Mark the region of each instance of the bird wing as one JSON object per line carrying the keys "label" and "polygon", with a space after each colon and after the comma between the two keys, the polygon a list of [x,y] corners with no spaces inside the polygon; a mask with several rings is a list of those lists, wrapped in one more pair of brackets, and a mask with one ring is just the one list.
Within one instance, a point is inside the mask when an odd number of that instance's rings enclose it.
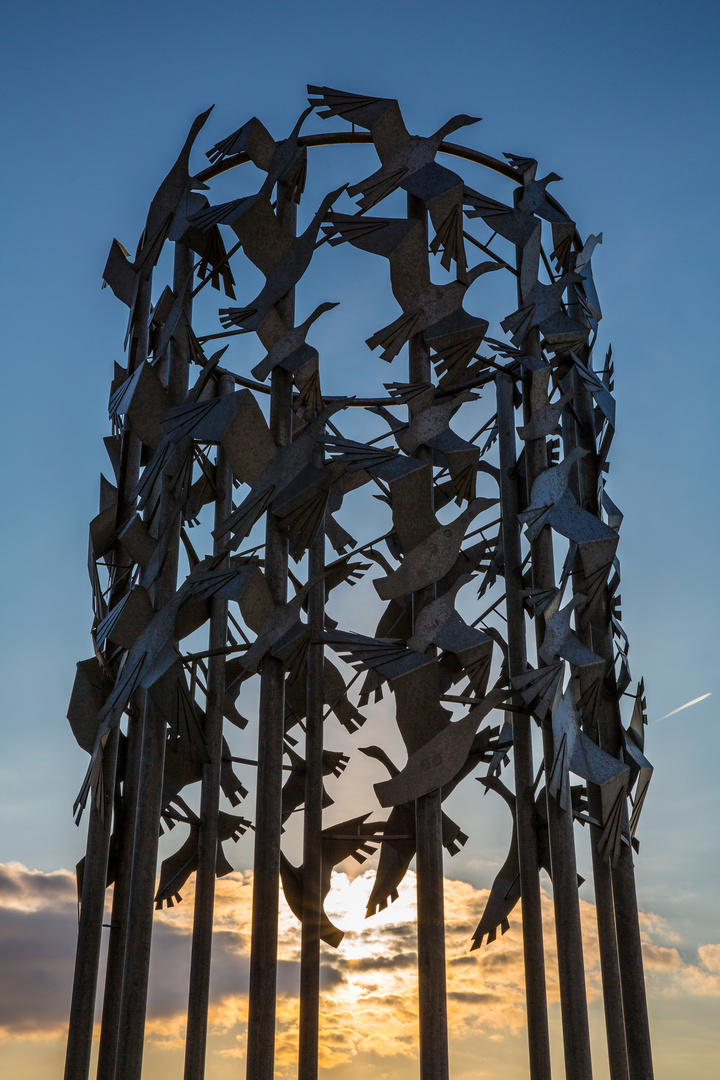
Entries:
{"label": "bird wing", "polygon": [[409,755],[413,755],[449,727],[451,713],[440,704],[440,669],[435,658],[410,652],[410,656],[418,656],[422,663],[415,664],[391,679],[396,703],[396,721]]}
{"label": "bird wing", "polygon": [[507,688],[495,688],[463,719],[446,726],[410,756],[404,769],[395,777],[375,785],[375,790],[381,805],[386,806],[416,800],[430,791],[450,783],[464,765],[469,754],[478,728],[485,716],[513,692]]}
{"label": "bird wing", "polygon": [[139,243],[133,269],[146,275],[156,263],[170,227],[172,218],[190,182],[188,167],[190,153],[196,137],[206,121],[211,108],[196,117],[178,157],[153,198],[149,208],[144,231]]}
{"label": "bird wing", "polygon": [[227,157],[245,151],[252,162],[259,168],[266,172],[270,169],[275,151],[275,141],[260,120],[254,116],[229,136],[216,143],[206,155],[212,163],[221,162]]}
{"label": "bird wing", "polygon": [[190,833],[182,845],[175,853],[164,860],[161,865],[160,880],[155,899],[156,908],[160,910],[165,902],[169,908],[173,903],[173,899],[178,902],[181,898],[180,890],[197,867],[198,855],[198,826],[191,826]]}
{"label": "bird wing", "polygon": [[505,861],[494,881],[481,919],[473,935],[471,950],[481,948],[485,936],[488,944],[496,939],[498,926],[504,934],[509,927],[508,916],[516,905],[521,896],[517,839],[517,830],[514,797],[500,781],[493,778],[482,778],[481,783],[499,792],[508,804],[513,816],[513,828],[509,851]]}
{"label": "bird wing", "polygon": [[398,888],[403,879],[416,850],[415,815],[414,806],[401,805],[393,808],[386,823],[384,832],[389,836],[404,837],[403,839],[388,839],[382,841],[375,879],[367,904],[366,917],[384,908],[398,897]]}
{"label": "bird wing", "polygon": [[[298,920],[302,923],[303,907],[303,883],[304,871],[302,866],[298,867],[293,866],[281,851],[280,860],[280,873],[283,891],[289,907]],[[320,925],[319,932],[321,940],[325,942],[332,947],[337,947],[345,934],[332,924],[322,908],[320,916]]]}
{"label": "bird wing", "polygon": [[236,219],[230,223],[242,245],[245,254],[267,278],[276,266],[280,264],[295,243],[294,237],[283,228],[271,206],[268,193],[255,198]]}
{"label": "bird wing", "polygon": [[392,291],[404,311],[410,310],[417,304],[419,295],[431,283],[426,255],[427,237],[421,222],[406,218],[361,217],[336,213],[327,215],[328,226],[324,226],[323,230],[333,246],[346,241],[363,250],[389,259]]}
{"label": "bird wing", "polygon": [[381,161],[385,161],[395,154],[411,138],[405,126],[397,100],[357,95],[324,86],[307,85],[310,104],[324,109],[317,114],[322,118],[339,116],[351,123],[356,124],[369,130]]}
{"label": "bird wing", "polygon": [[525,247],[531,237],[541,225],[532,214],[508,206],[470,189],[465,188],[464,202],[471,205],[473,209],[465,212],[468,218],[481,217],[487,225],[501,236],[520,247]]}

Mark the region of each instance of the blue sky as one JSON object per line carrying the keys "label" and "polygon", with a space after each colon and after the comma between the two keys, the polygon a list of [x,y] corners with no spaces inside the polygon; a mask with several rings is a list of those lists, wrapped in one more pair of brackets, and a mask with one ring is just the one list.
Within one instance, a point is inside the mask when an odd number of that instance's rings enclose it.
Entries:
{"label": "blue sky", "polygon": [[2,758],[0,762],[0,859],[48,871],[76,864],[85,838],[72,824],[71,805],[86,765],[64,718],[75,662],[89,654],[90,600],[85,566],[87,522],[95,513],[112,360],[122,360],[123,310],[99,281],[112,236],[134,247],[151,197],[197,113],[216,103],[193,160],[202,168],[202,151],[254,114],[280,139],[303,108],[306,81],[400,100],[409,130],[428,133],[457,111],[482,115],[482,123],[462,133],[468,143],[499,157],[506,150],[540,159],[540,175],[553,170],[564,178],[554,191],[585,233],[603,231],[604,241],[593,262],[604,313],[600,342],[613,344],[619,417],[610,474],[612,496],[625,513],[620,545],[624,624],[631,637],[633,674],[645,676],[651,720],[706,692],[713,696],[648,730],[647,753],[656,768],[642,823],[638,875],[641,905],[665,917],[687,951],[717,939],[718,815],[717,539],[718,265],[718,7],[711,3],[476,2],[292,3],[280,0],[270,7],[232,3],[27,3],[5,9],[3,20],[4,146],[3,370],[2,437],[4,529],[0,535],[2,578]]}

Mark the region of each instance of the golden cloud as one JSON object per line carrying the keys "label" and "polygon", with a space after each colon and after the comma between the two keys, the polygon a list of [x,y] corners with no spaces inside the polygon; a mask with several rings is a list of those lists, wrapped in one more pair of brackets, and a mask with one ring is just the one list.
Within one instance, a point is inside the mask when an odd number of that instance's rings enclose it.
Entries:
{"label": "golden cloud", "polygon": [[[417,1055],[417,979],[415,875],[408,872],[395,903],[366,921],[364,913],[374,874],[368,870],[353,877],[335,872],[325,907],[331,920],[346,933],[337,951],[323,948],[323,966],[333,977],[321,996],[321,1065],[326,1068],[349,1063],[360,1054],[372,1053],[383,1059],[411,1058]],[[459,880],[445,879],[445,894],[448,1015],[451,1039],[460,1040],[479,1034],[495,1039],[517,1034],[525,1027],[525,1000],[520,907],[513,914],[510,931],[490,945],[469,953],[470,938],[484,908],[489,891]],[[662,993],[720,993],[720,946],[701,946],[699,967],[686,963],[678,950],[651,940],[656,936],[673,940],[661,917],[648,912],[642,919],[646,963],[649,977]],[[231,937],[238,954],[247,954],[252,906],[252,874],[235,873],[217,882],[216,927]],[[215,1035],[234,1035],[236,1044],[216,1050],[223,1057],[243,1057],[247,998],[237,995],[217,1003],[209,1021]],[[297,987],[286,987],[278,1002],[277,1049],[279,1071],[290,1073],[295,1065],[297,1046]],[[588,996],[591,1001],[601,997],[601,979],[595,905],[580,900]],[[545,891],[542,896],[549,1003],[559,1001],[553,903]],[[301,948],[298,923],[281,898],[280,927],[280,959],[296,973]],[[187,904],[162,913],[163,921],[190,931],[192,918],[192,886],[189,882]]]}
{"label": "golden cloud", "polygon": [[[417,1054],[417,962],[415,876],[409,872],[394,903],[368,920],[363,917],[374,874],[369,870],[352,877],[336,872],[325,910],[346,935],[337,950],[322,947],[321,1066],[350,1066],[363,1054],[391,1063],[394,1070]],[[71,954],[76,923],[73,876],[65,870],[46,875],[15,864],[0,866],[0,962],[13,995],[0,1001],[0,1031],[10,1038],[57,1033],[59,1017],[65,1012],[72,973]],[[520,906],[513,914],[510,930],[493,943],[469,953],[470,938],[484,908],[489,892],[459,880],[445,879],[445,893],[449,1032],[456,1046],[478,1034],[492,1041],[519,1034],[526,1024]],[[219,1060],[243,1057],[247,1015],[247,978],[252,902],[252,873],[235,872],[217,881],[213,989],[210,1013],[211,1048]],[[147,1036],[156,1047],[178,1050],[184,1041],[187,941],[192,929],[194,882],[190,879],[182,904],[156,914]],[[658,915],[642,913],[645,960],[651,994],[720,996],[720,943],[700,946],[697,963],[690,963],[672,943],[673,936]],[[289,1075],[295,1067],[298,1033],[299,925],[281,896],[277,1044],[279,1073]],[[580,900],[589,999],[599,999],[601,987],[595,906]],[[553,905],[549,895],[542,893],[549,1002],[559,999]],[[57,943],[61,917],[67,944],[57,956],[50,983],[41,966],[52,953],[50,934]],[[20,926],[35,963],[30,969],[14,945]]]}

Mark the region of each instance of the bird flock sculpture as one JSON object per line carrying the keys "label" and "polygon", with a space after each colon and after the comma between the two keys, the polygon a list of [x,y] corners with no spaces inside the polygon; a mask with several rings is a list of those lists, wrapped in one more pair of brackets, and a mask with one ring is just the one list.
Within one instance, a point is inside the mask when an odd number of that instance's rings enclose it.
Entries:
{"label": "bird flock sculpture", "polygon": [[[537,179],[537,161],[507,153],[503,161],[446,140],[479,118],[457,115],[428,137],[409,135],[397,101],[310,85],[308,104],[288,138],[279,141],[254,117],[206,153],[211,165],[192,176],[189,158],[210,111],[198,115],[175,163],[152,200],[134,259],[115,239],[102,277],[129,312],[125,364],[116,364],[110,393],[109,480],[102,476],[99,513],[89,525],[93,656],[79,663],[67,718],[89,761],[74,810],[88,819],[87,852],[78,867],[79,929],[65,1080],[88,1079],[106,893],[113,886],[97,1072],[98,1080],[140,1080],[154,907],[173,906],[196,875],[184,1080],[202,1080],[205,1070],[215,878],[232,870],[232,841],[253,830],[254,859],[247,1058],[249,1080],[273,1080],[279,890],[301,924],[298,1077],[317,1080],[321,942],[335,948],[343,936],[324,910],[334,866],[378,856],[367,917],[392,904],[412,860],[416,859],[420,1076],[424,1080],[448,1078],[442,849],[454,855],[474,831],[446,815],[442,803],[471,775],[506,802],[512,815],[512,843],[468,948],[490,948],[521,905],[531,1079],[551,1078],[540,881],[541,868],[552,878],[566,1078],[588,1080],[592,1074],[576,862],[576,821],[585,826],[591,851],[611,1080],[650,1080],[652,1068],[633,865],[638,819],[653,770],[644,755],[645,687],[631,689],[627,636],[620,623],[618,536],[622,516],[605,489],[615,423],[612,350],[598,366],[593,355],[601,312],[591,268],[598,235],[582,241],[575,223],[547,190],[557,174]],[[342,349],[318,351],[309,341],[338,301],[329,297],[297,324],[295,290],[324,245],[353,261],[356,286],[371,255],[386,261],[397,316],[379,330],[368,313],[366,346],[395,367],[394,378],[365,396],[324,394],[324,371],[343,372]],[[381,770],[368,811],[332,825],[322,815],[352,755],[329,747],[336,721],[353,740],[378,708],[394,718],[400,742],[354,747]],[[350,142],[375,148],[380,168],[328,192],[297,229],[309,157]],[[193,301],[209,285],[236,302],[236,273],[249,263],[265,281],[253,299],[219,309],[219,324],[198,326]],[[256,193],[213,205],[205,193],[215,178],[247,163],[264,175]],[[507,204],[481,193],[436,158],[439,154],[508,182]],[[326,610],[332,592],[347,619],[349,588],[366,589],[363,610],[377,609],[377,626],[341,625]],[[489,273],[508,283],[508,313],[482,310]],[[302,812],[302,861],[283,847],[284,827]],[[237,729],[255,731],[257,760],[232,753]],[[160,287],[157,266],[166,243],[174,244],[173,282]],[[177,828],[182,842],[158,867],[159,833]],[[302,134],[310,116],[341,122],[342,129]],[[384,533],[368,542],[351,534],[383,519]],[[379,436],[358,440],[360,417]],[[246,344],[252,333],[265,353],[259,361]],[[258,704],[247,719],[248,703],[257,676]],[[406,200],[401,216],[378,215]]]}

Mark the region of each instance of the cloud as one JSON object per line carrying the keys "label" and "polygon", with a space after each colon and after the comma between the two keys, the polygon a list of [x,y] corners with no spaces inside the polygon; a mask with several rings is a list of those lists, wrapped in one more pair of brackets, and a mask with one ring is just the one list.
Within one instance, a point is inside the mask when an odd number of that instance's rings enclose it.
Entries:
{"label": "cloud", "polygon": [[[414,874],[408,873],[397,901],[368,921],[363,917],[374,874],[369,870],[352,878],[337,872],[326,905],[330,918],[346,932],[338,950],[322,949],[321,1067],[349,1066],[371,1054],[376,1061],[397,1062],[417,1055],[417,996]],[[77,923],[74,876],[65,870],[47,874],[15,864],[0,865],[0,1033],[6,1038],[59,1035],[67,1022]],[[488,892],[461,881],[445,879],[448,1015],[451,1037],[458,1042],[479,1033],[494,1040],[518,1034],[525,1026],[523,963],[520,908],[513,913],[509,932],[490,945],[469,953],[470,936],[484,908]],[[222,1057],[244,1058],[252,894],[252,873],[235,872],[217,882],[210,1016],[211,1044]],[[181,1048],[185,1031],[194,889],[189,881],[183,904],[156,914],[148,1009],[148,1038],[158,1047]],[[643,912],[641,920],[647,976],[651,994],[720,997],[720,944],[701,945],[696,962],[686,960],[659,915]],[[300,937],[297,921],[282,900],[280,915],[280,955],[278,969],[278,1068],[281,1075],[293,1073],[297,1044]],[[601,987],[595,908],[581,900],[588,994],[591,1001],[600,997]],[[558,1001],[557,959],[551,898],[542,895],[549,1001]]]}
{"label": "cloud", "polygon": [[701,963],[708,971],[720,974],[720,944],[710,944],[698,947],[698,953]]}
{"label": "cloud", "polygon": [[60,1032],[67,1021],[75,947],[76,920],[71,913],[43,910],[29,912],[3,906],[0,910],[0,1037],[6,1038],[15,1035],[52,1035]]}
{"label": "cloud", "polygon": [[49,1036],[61,1032],[66,1024],[74,959],[77,918],[75,878],[69,871],[61,870],[49,873],[29,869],[16,862],[0,865],[0,1038],[32,1035]]}
{"label": "cloud", "polygon": [[5,864],[0,863],[0,908],[29,912],[37,911],[48,907],[56,909],[70,905],[75,905],[77,896],[75,875],[66,870],[59,870],[47,873],[37,870],[31,870],[16,861]]}

